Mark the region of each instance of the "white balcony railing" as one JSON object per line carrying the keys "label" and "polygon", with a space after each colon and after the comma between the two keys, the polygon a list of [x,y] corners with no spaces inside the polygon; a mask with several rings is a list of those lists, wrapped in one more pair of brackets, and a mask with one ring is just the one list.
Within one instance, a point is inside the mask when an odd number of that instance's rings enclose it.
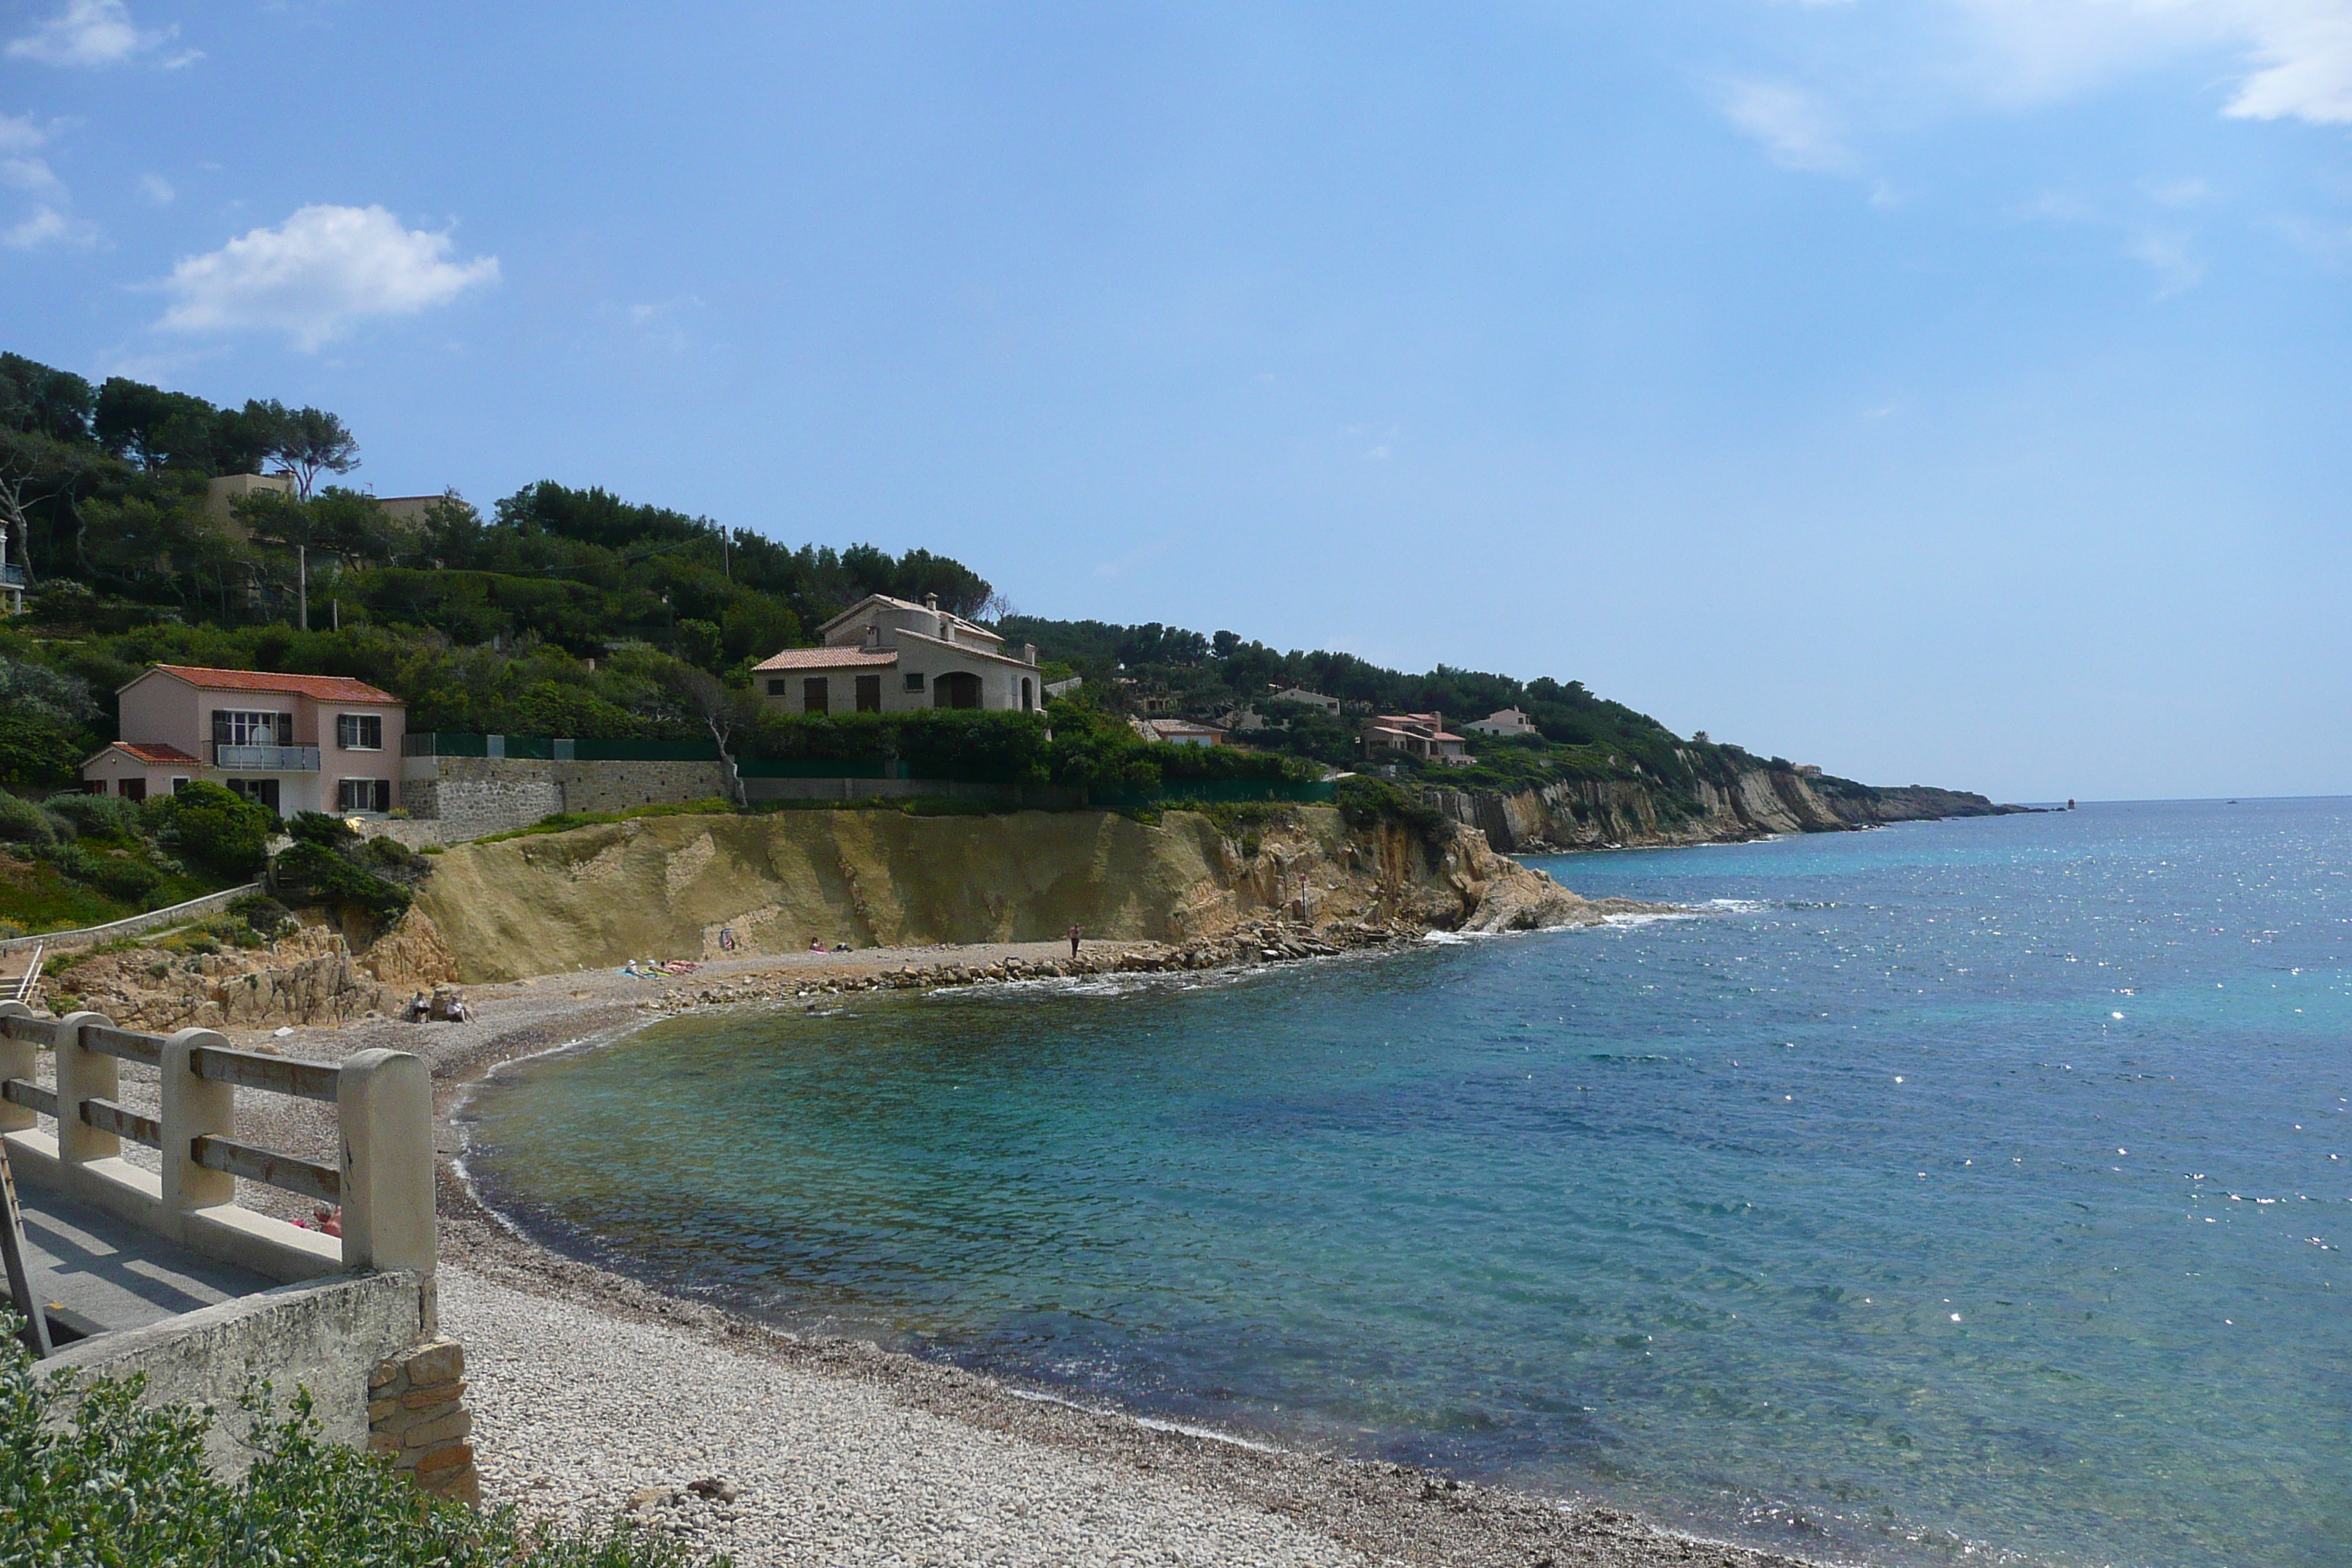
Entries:
{"label": "white balcony railing", "polygon": [[240,745],[223,742],[215,744],[215,766],[226,770],[276,772],[315,772],[320,768],[320,748],[316,746]]}

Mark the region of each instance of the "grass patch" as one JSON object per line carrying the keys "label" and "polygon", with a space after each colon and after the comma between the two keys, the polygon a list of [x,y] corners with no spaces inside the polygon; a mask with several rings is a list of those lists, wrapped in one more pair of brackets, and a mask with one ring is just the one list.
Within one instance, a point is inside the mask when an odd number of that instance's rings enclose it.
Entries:
{"label": "grass patch", "polygon": [[529,826],[491,835],[469,842],[477,844],[491,844],[525,837],[560,833],[592,826],[605,825],[641,818],[682,816],[738,814],[738,808],[729,802],[716,797],[689,802],[655,804],[619,812],[555,813]]}

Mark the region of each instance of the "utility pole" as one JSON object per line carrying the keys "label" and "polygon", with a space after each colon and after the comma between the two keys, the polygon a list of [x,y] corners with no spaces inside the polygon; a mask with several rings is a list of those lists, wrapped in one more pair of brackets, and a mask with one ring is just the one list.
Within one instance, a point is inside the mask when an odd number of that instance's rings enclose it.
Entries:
{"label": "utility pole", "polygon": [[299,629],[305,632],[309,631],[307,605],[307,546],[298,543],[298,599]]}
{"label": "utility pole", "polygon": [[331,609],[333,629],[339,633],[340,629],[340,599],[337,597],[331,600]]}

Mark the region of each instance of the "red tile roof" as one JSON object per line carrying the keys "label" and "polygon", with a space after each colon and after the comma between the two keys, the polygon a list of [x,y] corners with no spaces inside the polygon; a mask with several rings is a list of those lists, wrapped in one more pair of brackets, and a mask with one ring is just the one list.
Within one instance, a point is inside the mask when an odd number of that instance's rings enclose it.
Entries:
{"label": "red tile roof", "polygon": [[113,746],[141,762],[155,765],[176,764],[201,766],[201,760],[172,745],[156,743],[117,742]]}
{"label": "red tile roof", "polygon": [[299,694],[329,702],[397,703],[401,700],[357,679],[329,676],[291,674],[159,664],[152,668],[202,689]]}
{"label": "red tile roof", "polygon": [[755,671],[770,672],[785,670],[887,666],[897,663],[898,654],[894,651],[878,651],[845,647],[821,647],[785,650],[754,667]]}

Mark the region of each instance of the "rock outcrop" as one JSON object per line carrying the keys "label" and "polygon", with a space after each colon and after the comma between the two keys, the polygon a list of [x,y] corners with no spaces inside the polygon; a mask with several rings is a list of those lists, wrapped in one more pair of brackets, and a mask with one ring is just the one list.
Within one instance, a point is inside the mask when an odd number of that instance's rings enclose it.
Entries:
{"label": "rock outcrop", "polygon": [[152,946],[100,953],[76,963],[54,979],[50,1004],[63,1012],[67,1002],[104,1014],[122,1027],[164,1032],[188,1027],[242,1029],[341,1022],[397,1008],[402,996],[359,968],[341,933],[323,928],[304,928],[263,949],[226,949],[213,953],[183,955]]}
{"label": "rock outcrop", "polygon": [[1255,815],[1230,833],[1204,815],[1171,810],[1156,825],[1097,811],[919,818],[884,809],[655,817],[449,849],[417,899],[465,981],[479,983],[646,959],[798,952],[814,939],[861,947],[1053,940],[1075,924],[1091,936],[1194,948],[1273,918],[1310,931],[1336,928],[1507,930],[1601,922],[1619,906],[1592,904],[1494,850],[1477,830],[1452,827],[1433,843],[1399,824],[1350,831],[1333,807],[1303,806]]}
{"label": "rock outcrop", "polygon": [[1873,787],[1775,768],[1752,768],[1717,781],[1699,779],[1670,787],[1637,779],[1569,779],[1517,792],[1424,788],[1423,796],[1458,823],[1479,829],[1495,848],[1508,853],[1739,842],[1772,835],[1844,830],[1894,822],[2008,814],[2027,808],[1995,805],[1985,796],[1924,786]]}

